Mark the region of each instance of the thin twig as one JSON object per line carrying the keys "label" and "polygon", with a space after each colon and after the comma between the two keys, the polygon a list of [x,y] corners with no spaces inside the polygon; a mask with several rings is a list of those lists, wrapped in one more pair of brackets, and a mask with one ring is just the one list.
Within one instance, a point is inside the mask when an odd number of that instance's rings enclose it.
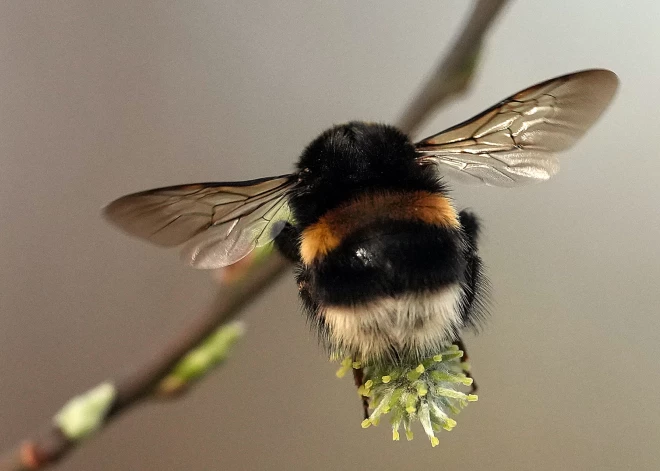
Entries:
{"label": "thin twig", "polygon": [[476,4],[472,13],[466,25],[452,46],[449,53],[438,64],[432,75],[420,89],[415,97],[406,108],[398,122],[398,128],[410,136],[428,117],[436,112],[448,99],[465,93],[470,84],[485,35],[508,0],[479,0]]}
{"label": "thin twig", "polygon": [[[180,332],[137,367],[119,376],[111,384],[115,387],[116,395],[101,426],[106,425],[109,421],[147,397],[183,356],[198,345],[220,325],[234,317],[283,273],[290,264],[274,252],[249,269],[249,273],[235,281],[222,284],[216,300],[208,311],[197,318],[185,329]],[[479,0],[463,30],[447,55],[402,115],[399,126],[405,133],[412,133],[426,117],[437,110],[448,98],[465,92],[473,73],[476,60],[484,35],[507,0]],[[0,471],[15,471],[41,469],[58,461],[81,443],[68,439],[60,428],[51,421],[42,431],[0,456]]]}
{"label": "thin twig", "polygon": [[[107,414],[105,424],[118,415],[147,397],[162,378],[166,376],[177,362],[187,353],[194,348],[219,326],[233,318],[248,304],[254,300],[281,275],[285,272],[290,263],[274,251],[237,280],[227,284],[220,289],[215,300],[207,311],[195,319],[185,328],[138,366],[109,382],[115,386],[116,395],[113,403]],[[68,440],[56,424],[50,423],[42,431],[0,457],[0,471],[41,469],[56,462],[79,443]]]}

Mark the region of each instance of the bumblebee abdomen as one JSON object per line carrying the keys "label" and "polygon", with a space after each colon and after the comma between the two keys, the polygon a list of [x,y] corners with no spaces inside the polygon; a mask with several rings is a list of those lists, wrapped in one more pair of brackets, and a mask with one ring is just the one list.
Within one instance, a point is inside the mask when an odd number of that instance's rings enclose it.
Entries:
{"label": "bumblebee abdomen", "polygon": [[451,283],[432,291],[383,296],[367,302],[348,306],[318,305],[316,324],[321,326],[331,352],[338,356],[348,356],[367,362],[382,361],[397,362],[401,360],[415,363],[436,354],[457,338],[461,329],[464,325],[461,316],[464,299],[464,287],[459,283]]}
{"label": "bumblebee abdomen", "polygon": [[461,281],[465,272],[466,262],[462,255],[463,240],[459,229],[434,225],[419,221],[385,220],[369,224],[351,233],[342,239],[338,245],[313,264],[312,268],[316,298],[326,305],[345,306],[366,303],[376,299],[406,294],[430,292]]}
{"label": "bumblebee abdomen", "polygon": [[321,302],[333,305],[348,305],[367,301],[383,296],[432,290],[444,285],[459,281],[465,269],[465,259],[461,257],[463,237],[457,213],[443,194],[418,191],[414,192],[392,192],[366,193],[329,212],[302,232],[301,255],[303,263],[311,269],[314,275],[315,294]]}
{"label": "bumblebee abdomen", "polygon": [[310,265],[303,265],[299,281],[304,281],[305,286],[301,293],[313,323],[320,326],[332,352],[366,360],[413,358],[422,358],[454,339],[464,324],[464,314],[468,261],[465,256],[466,242],[461,228],[432,224],[418,220],[400,220],[386,219],[367,224],[343,237],[336,246]]}
{"label": "bumblebee abdomen", "polygon": [[364,359],[420,357],[451,341],[465,324],[465,312],[470,269],[469,249],[470,242],[453,207],[443,194],[426,192],[365,194],[329,212],[302,232],[300,248],[302,265],[298,278],[303,300],[312,321],[319,326],[332,351]]}

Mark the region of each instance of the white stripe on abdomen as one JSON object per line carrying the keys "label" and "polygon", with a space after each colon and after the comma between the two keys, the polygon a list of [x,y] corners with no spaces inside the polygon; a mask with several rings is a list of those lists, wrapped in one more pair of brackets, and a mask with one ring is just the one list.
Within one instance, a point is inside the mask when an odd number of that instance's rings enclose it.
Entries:
{"label": "white stripe on abdomen", "polygon": [[462,290],[459,284],[452,284],[434,292],[424,293],[406,294],[394,297],[385,297],[365,304],[347,307],[327,306],[322,310],[329,332],[331,345],[344,354],[350,354],[364,361],[384,359],[394,350],[401,355],[411,355],[419,358],[437,353],[438,348],[451,342],[462,325],[460,310]]}

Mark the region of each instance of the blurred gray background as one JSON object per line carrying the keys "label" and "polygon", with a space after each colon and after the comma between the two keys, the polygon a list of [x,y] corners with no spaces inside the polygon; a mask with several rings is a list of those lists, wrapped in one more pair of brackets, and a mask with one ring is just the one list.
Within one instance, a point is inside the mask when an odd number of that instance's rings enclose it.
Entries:
{"label": "blurred gray background", "polygon": [[[286,277],[243,314],[250,330],[231,361],[180,401],[139,406],[82,447],[56,469],[79,470],[287,469],[660,470],[659,290],[660,266],[659,239],[660,3],[518,1],[508,6],[488,39],[470,96],[449,106],[416,137],[443,129],[540,80],[588,67],[607,67],[619,74],[622,84],[613,105],[582,142],[564,156],[563,171],[551,183],[513,190],[455,187],[459,207],[472,206],[484,219],[483,254],[494,289],[492,318],[484,334],[467,338],[481,399],[460,414],[455,431],[440,434],[441,445],[433,450],[420,432],[414,442],[392,442],[388,425],[362,430],[359,404],[351,379],[338,380],[300,313],[294,281]],[[198,181],[247,179],[289,172],[303,146],[329,125],[355,119],[393,122],[468,16],[470,1],[266,2],[193,0],[156,2],[14,1],[0,3],[0,448],[10,447],[42,425],[68,398],[136,363],[212,301],[214,285],[207,273],[184,268],[174,251],[159,250],[119,233],[100,219],[99,208],[119,195],[157,186]]]}

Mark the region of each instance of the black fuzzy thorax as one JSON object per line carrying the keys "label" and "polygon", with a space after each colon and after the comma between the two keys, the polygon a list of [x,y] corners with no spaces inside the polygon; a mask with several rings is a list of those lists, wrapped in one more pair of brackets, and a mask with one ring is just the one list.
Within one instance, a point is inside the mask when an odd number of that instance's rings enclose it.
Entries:
{"label": "black fuzzy thorax", "polygon": [[333,209],[367,191],[427,191],[433,193],[444,193],[444,188],[433,169],[415,162],[416,155],[414,147],[407,136],[394,127],[388,125],[359,122],[351,122],[330,128],[309,144],[298,161],[299,181],[290,194],[289,201],[297,226],[302,229],[315,222],[328,211]]}

